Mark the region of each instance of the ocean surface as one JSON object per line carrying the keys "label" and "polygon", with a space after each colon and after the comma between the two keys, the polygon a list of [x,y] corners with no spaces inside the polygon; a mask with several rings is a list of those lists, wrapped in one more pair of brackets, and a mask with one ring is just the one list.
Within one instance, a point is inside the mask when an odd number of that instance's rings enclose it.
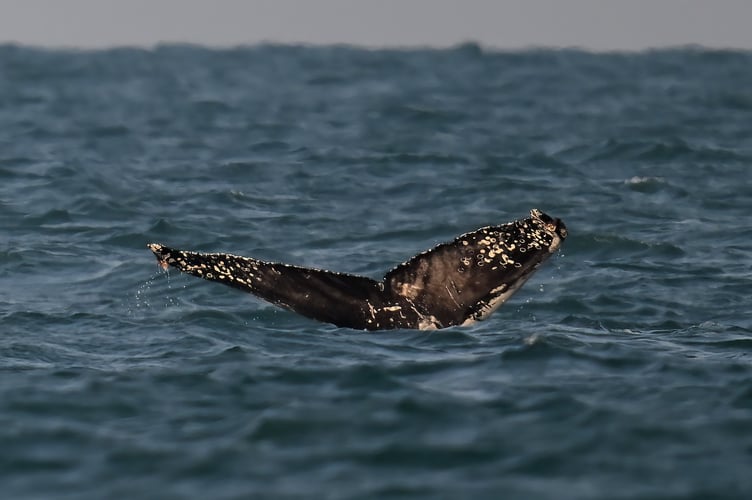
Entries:
{"label": "ocean surface", "polygon": [[[367,50],[345,47],[262,46],[217,50],[188,46],[82,51],[0,46],[0,496],[10,499],[479,498],[532,499],[752,499],[752,53],[687,48],[636,53],[591,53],[575,50],[489,51],[470,44],[444,50]],[[517,294],[485,322],[443,330],[366,333],[317,323],[227,287],[160,269],[146,244],[157,242],[184,249],[225,252],[376,277],[413,255],[474,228],[524,218],[533,207],[565,220],[570,238]]]}

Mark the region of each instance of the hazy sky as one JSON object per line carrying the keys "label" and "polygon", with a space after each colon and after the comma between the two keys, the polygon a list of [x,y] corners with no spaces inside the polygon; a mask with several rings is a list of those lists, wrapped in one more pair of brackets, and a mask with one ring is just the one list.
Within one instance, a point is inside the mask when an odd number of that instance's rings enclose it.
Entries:
{"label": "hazy sky", "polygon": [[629,50],[691,44],[752,49],[752,0],[313,0],[0,0],[0,41],[60,47],[103,47],[117,45],[151,45],[161,42],[185,42],[217,46],[258,43],[263,41],[312,43],[316,44],[343,43],[370,46],[447,46],[471,40],[490,47],[513,48],[536,46],[570,47],[575,46],[596,50]]}

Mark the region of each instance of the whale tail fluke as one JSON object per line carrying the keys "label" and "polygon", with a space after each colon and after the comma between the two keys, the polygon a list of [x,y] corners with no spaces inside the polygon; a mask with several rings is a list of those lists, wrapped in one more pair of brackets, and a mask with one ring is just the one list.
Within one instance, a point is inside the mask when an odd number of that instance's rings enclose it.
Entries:
{"label": "whale tail fluke", "polygon": [[271,262],[224,253],[204,253],[174,249],[157,243],[147,244],[164,270],[171,266],[184,273],[230,286],[253,294],[269,302],[314,319],[346,327],[371,330],[401,328],[427,329],[469,324],[486,318],[522,286],[542,263],[560,247],[567,235],[565,223],[533,208],[529,217],[504,224],[479,228],[417,255],[388,272],[380,282],[361,276]]}

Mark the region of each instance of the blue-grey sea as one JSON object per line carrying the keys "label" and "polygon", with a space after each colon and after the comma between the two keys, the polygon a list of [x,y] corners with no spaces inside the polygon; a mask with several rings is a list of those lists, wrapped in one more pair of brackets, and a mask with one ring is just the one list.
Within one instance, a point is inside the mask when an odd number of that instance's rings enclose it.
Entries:
{"label": "blue-grey sea", "polygon": [[[731,499],[752,497],[752,52],[687,48],[629,53],[593,53],[577,50],[492,51],[468,44],[448,49],[370,50],[349,47],[261,46],[219,49],[166,44],[152,49],[52,50],[0,45],[0,496],[9,499],[243,499],[247,498]],[[563,246],[510,301],[483,323],[434,331],[363,332],[318,323],[224,286],[161,269],[145,244],[156,242],[183,249],[229,253],[376,277],[413,255],[467,231],[524,217],[534,207],[565,221],[570,234]]]}

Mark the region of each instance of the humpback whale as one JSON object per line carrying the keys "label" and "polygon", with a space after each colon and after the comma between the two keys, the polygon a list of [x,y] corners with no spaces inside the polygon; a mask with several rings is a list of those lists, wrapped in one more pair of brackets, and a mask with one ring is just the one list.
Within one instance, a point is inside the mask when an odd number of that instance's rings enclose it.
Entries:
{"label": "humpback whale", "polygon": [[147,244],[164,270],[172,266],[185,273],[246,291],[271,303],[313,319],[343,327],[365,330],[396,329],[435,329],[468,324],[485,319],[522,286],[545,260],[560,247],[567,235],[566,225],[559,219],[555,219],[534,208],[529,217],[500,225],[482,227],[419,254],[392,269],[379,281],[366,277],[264,261],[223,253],[201,253],[174,249],[157,243]]}

